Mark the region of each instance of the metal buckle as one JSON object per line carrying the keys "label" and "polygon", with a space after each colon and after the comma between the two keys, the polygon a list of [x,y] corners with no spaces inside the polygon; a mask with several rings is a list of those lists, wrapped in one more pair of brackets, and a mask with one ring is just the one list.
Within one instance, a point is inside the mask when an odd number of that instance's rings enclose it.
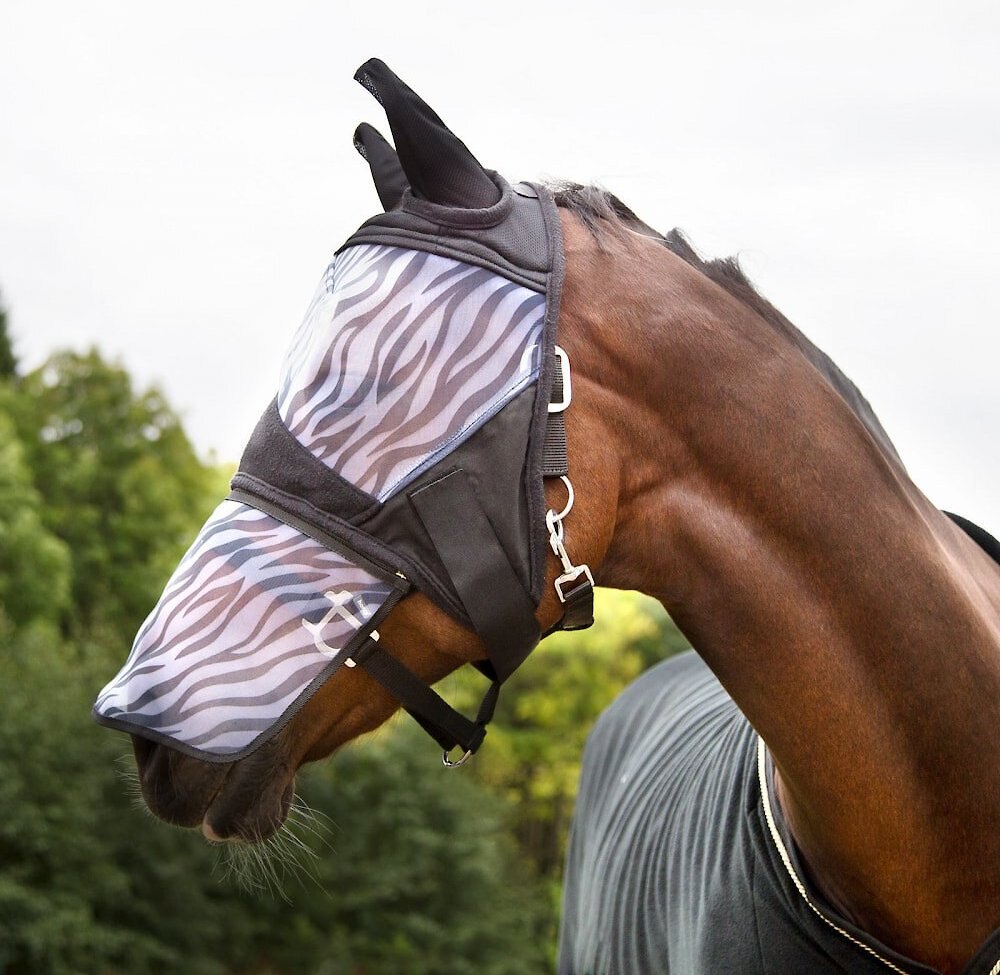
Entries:
{"label": "metal buckle", "polygon": [[553,351],[559,361],[562,377],[562,402],[548,403],[548,413],[556,413],[565,411],[572,401],[571,372],[569,358],[565,350],[555,344]]}
{"label": "metal buckle", "polygon": [[[594,588],[594,581],[589,565],[584,564],[575,567],[556,578],[553,584],[560,602],[564,603],[578,591],[587,585]],[[577,581],[582,575],[586,580],[578,586],[573,588],[567,593],[564,588],[566,584]]]}
{"label": "metal buckle", "polygon": [[472,750],[467,750],[459,760],[455,762],[451,761],[449,757],[452,750],[442,752],[442,762],[445,767],[451,769],[458,768],[462,766],[471,758],[474,753]]}

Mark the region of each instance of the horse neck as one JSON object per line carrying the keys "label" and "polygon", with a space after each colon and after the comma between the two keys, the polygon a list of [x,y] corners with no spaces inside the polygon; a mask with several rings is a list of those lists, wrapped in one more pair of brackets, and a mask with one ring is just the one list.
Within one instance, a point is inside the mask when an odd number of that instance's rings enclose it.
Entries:
{"label": "horse neck", "polygon": [[894,946],[947,969],[965,960],[1000,920],[1000,753],[992,746],[1000,720],[1000,576],[992,563],[933,507],[790,339],[657,243],[609,241],[598,248],[570,223],[563,331],[578,376],[595,397],[591,442],[619,442],[615,524],[600,571],[601,583],[644,591],[659,598],[763,737],[780,771],[783,806],[804,854],[824,890],[862,925]]}

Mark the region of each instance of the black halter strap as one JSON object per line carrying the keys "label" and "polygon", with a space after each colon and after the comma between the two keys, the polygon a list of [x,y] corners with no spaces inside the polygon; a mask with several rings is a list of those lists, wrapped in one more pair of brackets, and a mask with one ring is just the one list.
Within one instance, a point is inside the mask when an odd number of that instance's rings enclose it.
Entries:
{"label": "black halter strap", "polygon": [[398,699],[404,708],[442,748],[446,754],[459,747],[466,756],[475,754],[485,737],[487,724],[492,719],[499,693],[499,683],[494,680],[485,696],[475,720],[470,720],[453,708],[425,682],[380,646],[379,642],[370,635],[352,657],[354,661]]}

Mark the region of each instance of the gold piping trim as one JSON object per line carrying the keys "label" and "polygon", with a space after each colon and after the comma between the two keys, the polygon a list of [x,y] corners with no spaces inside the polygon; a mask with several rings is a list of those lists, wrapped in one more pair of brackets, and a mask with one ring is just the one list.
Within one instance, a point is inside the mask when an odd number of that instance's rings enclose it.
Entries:
{"label": "gold piping trim", "polygon": [[[772,838],[787,872],[799,893],[810,909],[825,923],[849,941],[900,975],[910,975],[887,959],[878,954],[874,949],[858,940],[831,920],[816,907],[810,899],[801,881],[794,870],[784,843],[776,827],[772,810],[766,774],[766,752],[764,740],[758,736],[757,752],[758,756],[758,775],[765,816]],[[1000,975],[1000,961],[989,974]]]}

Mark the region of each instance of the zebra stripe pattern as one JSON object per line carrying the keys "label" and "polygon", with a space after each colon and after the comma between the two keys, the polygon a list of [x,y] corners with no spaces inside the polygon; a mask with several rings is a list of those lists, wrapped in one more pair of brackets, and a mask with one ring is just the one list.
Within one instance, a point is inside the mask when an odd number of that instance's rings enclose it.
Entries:
{"label": "zebra stripe pattern", "polygon": [[175,571],[159,601],[140,630],[124,667],[100,694],[95,709],[99,715],[134,726],[137,734],[148,729],[210,755],[223,756],[241,753],[270,729],[329,665],[333,656],[367,624],[390,595],[392,586],[300,532],[249,505],[227,500],[216,509]]}
{"label": "zebra stripe pattern", "polygon": [[330,265],[284,362],[277,403],[280,416],[291,433],[322,462],[359,488],[384,501],[469,436],[538,376],[539,347],[546,297],[485,269],[427,252],[367,243],[344,249]]}

